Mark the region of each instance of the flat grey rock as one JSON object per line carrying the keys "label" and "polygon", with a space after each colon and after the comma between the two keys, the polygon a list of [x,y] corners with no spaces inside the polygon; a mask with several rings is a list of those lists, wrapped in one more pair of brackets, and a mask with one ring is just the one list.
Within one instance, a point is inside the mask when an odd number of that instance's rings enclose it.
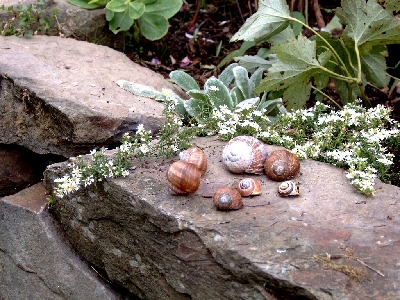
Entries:
{"label": "flat grey rock", "polygon": [[[109,25],[105,17],[106,11],[104,8],[92,10],[84,9],[70,4],[68,0],[47,0],[44,6],[40,6],[42,17],[47,17],[50,22],[50,28],[46,31],[46,35],[69,37],[90,42],[96,44],[108,46],[114,49],[118,49],[123,50],[125,46],[125,37],[124,33],[114,34],[109,29]],[[37,4],[37,0],[1,0],[0,5],[4,5],[7,8],[13,6],[17,11],[17,6],[22,4],[26,5]],[[6,11],[0,9],[0,23],[10,22],[12,16]],[[56,10],[57,22],[52,16],[54,10]]]}
{"label": "flat grey rock", "polygon": [[85,263],[80,259],[65,240],[58,224],[45,208],[47,203],[47,191],[42,184],[37,184],[12,196],[0,198],[0,299],[9,300],[23,299],[38,300],[49,299],[53,300],[102,299],[122,299],[119,295]]}
{"label": "flat grey rock", "polygon": [[122,79],[151,86],[161,91],[162,88],[175,88],[160,75],[133,62],[123,54],[107,47],[59,37],[37,36],[30,38],[0,37],[0,143],[21,145],[37,153],[52,153],[68,157],[87,152],[91,149],[118,141],[124,132],[135,132],[138,124],[143,123],[148,130],[157,131],[162,121],[163,105],[151,99],[135,96],[116,85],[115,81]]}
{"label": "flat grey rock", "polygon": [[[210,196],[217,187],[230,184],[244,176],[231,174],[223,168],[220,157],[224,143],[212,138],[203,138],[195,141],[198,146],[203,147],[209,158],[209,168],[202,180],[202,186],[195,194],[187,196],[171,196],[165,176],[168,167],[175,159],[144,159],[132,161],[136,169],[128,177],[99,182],[86,189],[59,200],[55,206],[56,215],[74,247],[92,264],[105,270],[111,280],[120,284],[144,299],[391,299],[400,299],[400,188],[377,182],[377,194],[373,197],[362,196],[350,185],[343,170],[327,164],[309,160],[301,161],[301,173],[295,180],[300,182],[301,196],[297,198],[280,198],[277,192],[278,184],[261,175],[263,195],[245,199],[244,209],[222,213],[214,208]],[[49,166],[45,174],[45,184],[51,190],[54,185],[53,180],[65,173],[66,163]]]}

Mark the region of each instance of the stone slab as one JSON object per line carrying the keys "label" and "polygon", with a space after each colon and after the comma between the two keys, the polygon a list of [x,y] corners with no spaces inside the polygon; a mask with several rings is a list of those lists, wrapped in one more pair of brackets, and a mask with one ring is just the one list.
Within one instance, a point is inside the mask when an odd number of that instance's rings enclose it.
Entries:
{"label": "stone slab", "polygon": [[47,204],[47,191],[42,184],[37,184],[12,196],[0,198],[0,299],[7,300],[26,299],[35,300],[52,299],[50,300],[65,299],[75,300],[80,299],[122,299],[121,295],[117,293],[101,278],[80,259],[63,238],[63,234],[57,223],[45,208]]}
{"label": "stone slab", "polygon": [[124,132],[134,132],[138,124],[142,123],[149,129],[156,131],[163,120],[162,115],[163,105],[151,99],[135,96],[117,86],[115,81],[123,79],[151,86],[159,90],[163,88],[175,88],[160,75],[133,62],[123,54],[107,47],[76,40],[45,36],[37,36],[30,38],[4,37],[0,36],[0,143],[21,145],[37,153],[52,153],[67,157],[89,152],[92,148],[117,142]]}
{"label": "stone slab", "polygon": [[[227,185],[244,177],[231,174],[222,167],[220,157],[224,144],[214,138],[202,138],[194,142],[204,149],[209,158],[209,168],[202,181],[202,187],[195,194],[187,196],[170,196],[165,174],[168,167],[175,159],[143,159],[134,161],[135,171],[126,178],[108,180],[59,200],[56,205],[56,215],[74,247],[89,261],[106,272],[113,282],[117,282],[143,298],[150,299],[355,299],[400,299],[400,188],[378,182],[375,197],[366,197],[360,194],[350,185],[343,170],[327,164],[310,160],[301,161],[301,173],[295,180],[300,182],[301,196],[297,198],[280,198],[277,192],[278,184],[260,175],[264,195],[245,199],[244,209],[224,213],[214,209],[209,192],[222,185]],[[45,174],[45,185],[52,190],[54,178],[64,175],[65,163],[49,166]],[[352,279],[348,274],[357,270],[363,271]]]}

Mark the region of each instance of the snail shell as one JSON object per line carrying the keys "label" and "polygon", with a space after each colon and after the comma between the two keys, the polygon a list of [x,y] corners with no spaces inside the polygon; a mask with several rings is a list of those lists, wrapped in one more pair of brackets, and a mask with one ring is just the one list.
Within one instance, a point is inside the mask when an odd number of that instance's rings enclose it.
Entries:
{"label": "snail shell", "polygon": [[242,198],[238,190],[232,187],[226,186],[228,187],[223,187],[216,190],[213,197],[213,202],[215,207],[219,210],[235,210],[239,209],[243,207],[243,203]]}
{"label": "snail shell", "polygon": [[298,174],[300,169],[300,165],[299,161],[296,156],[296,155],[285,149],[275,150],[270,153],[265,161],[264,168],[267,175],[271,180],[278,181],[282,181],[293,178]]}
{"label": "snail shell", "polygon": [[236,188],[243,197],[250,196],[260,195],[262,192],[261,184],[259,180],[252,178],[245,178],[236,183],[234,187]]}
{"label": "snail shell", "polygon": [[251,136],[237,136],[228,142],[225,146],[222,153],[222,160],[224,165],[227,169],[233,173],[242,174],[242,173],[263,174],[264,162],[267,156],[267,150],[265,146],[262,142],[255,138]]}
{"label": "snail shell", "polygon": [[286,197],[289,196],[299,196],[300,194],[299,188],[299,184],[295,182],[291,181],[284,181],[279,185],[278,190],[279,195],[282,196]]}
{"label": "snail shell", "polygon": [[170,166],[167,171],[167,178],[171,185],[170,189],[173,193],[178,194],[186,194],[195,192],[199,187],[200,183],[201,173],[195,165],[188,163],[184,161],[177,161]]}
{"label": "snail shell", "polygon": [[195,165],[199,170],[202,176],[203,175],[204,175],[207,169],[207,158],[203,150],[198,147],[195,146],[190,148],[179,153],[179,159]]}

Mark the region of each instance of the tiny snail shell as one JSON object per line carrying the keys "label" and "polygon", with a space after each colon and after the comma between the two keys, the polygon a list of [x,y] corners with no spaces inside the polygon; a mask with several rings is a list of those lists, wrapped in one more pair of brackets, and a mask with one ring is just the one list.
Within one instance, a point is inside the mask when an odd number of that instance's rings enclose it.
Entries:
{"label": "tiny snail shell", "polygon": [[252,178],[244,178],[235,184],[234,186],[239,192],[243,197],[250,196],[260,195],[262,192],[261,184],[259,180]]}
{"label": "tiny snail shell", "polygon": [[213,202],[215,207],[219,210],[235,210],[239,209],[243,207],[243,203],[242,198],[238,190],[232,187],[226,186],[228,187],[224,187],[217,189],[213,196]]}
{"label": "tiny snail shell", "polygon": [[188,163],[184,161],[177,161],[170,166],[167,171],[167,178],[171,185],[170,187],[171,191],[175,194],[186,194],[195,192],[199,188],[200,184],[201,173],[195,165]]}
{"label": "tiny snail shell", "polygon": [[227,169],[233,173],[242,174],[242,173],[263,174],[264,162],[267,156],[267,150],[265,146],[262,142],[255,138],[251,136],[237,136],[229,141],[227,145],[223,148],[222,157],[222,161],[224,165]]}
{"label": "tiny snail shell", "polygon": [[292,181],[284,181],[279,185],[278,190],[279,195],[284,197],[291,196],[299,196],[300,194],[299,185],[300,184]]}
{"label": "tiny snail shell", "polygon": [[267,175],[271,180],[278,181],[282,181],[293,178],[298,174],[300,169],[300,165],[299,161],[296,156],[296,155],[285,149],[281,149],[279,150],[275,150],[270,153],[265,161],[264,168]]}
{"label": "tiny snail shell", "polygon": [[203,150],[198,147],[195,146],[190,148],[179,153],[179,159],[195,165],[199,170],[202,175],[204,175],[207,169],[207,158]]}

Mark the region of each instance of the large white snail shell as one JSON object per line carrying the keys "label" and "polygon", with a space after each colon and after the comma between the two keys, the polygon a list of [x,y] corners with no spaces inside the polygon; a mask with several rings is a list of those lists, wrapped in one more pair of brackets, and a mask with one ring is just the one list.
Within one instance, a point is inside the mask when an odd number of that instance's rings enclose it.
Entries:
{"label": "large white snail shell", "polygon": [[299,196],[300,194],[299,188],[299,184],[295,182],[291,181],[284,181],[279,185],[278,190],[279,195],[284,197],[291,196]]}
{"label": "large white snail shell", "polygon": [[228,143],[224,148],[222,154],[222,161],[224,165],[227,169],[233,173],[241,174],[243,173],[262,174],[264,167],[264,163],[267,156],[267,150],[265,146],[262,142],[255,138],[250,136],[237,136],[228,142]]}

